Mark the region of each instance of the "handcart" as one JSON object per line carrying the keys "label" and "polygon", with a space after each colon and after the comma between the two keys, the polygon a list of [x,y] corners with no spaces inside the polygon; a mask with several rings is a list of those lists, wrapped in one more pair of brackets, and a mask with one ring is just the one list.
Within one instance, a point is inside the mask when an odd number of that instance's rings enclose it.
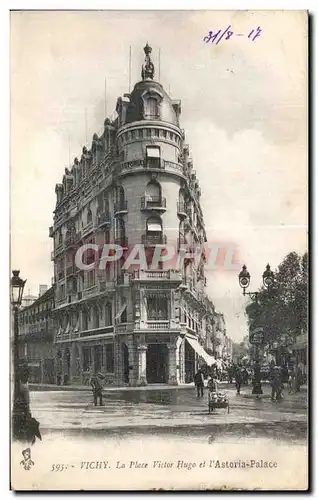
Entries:
{"label": "handcart", "polygon": [[208,406],[209,414],[212,412],[216,409],[221,408],[227,408],[229,414],[230,412],[230,405],[229,400],[226,394],[222,393],[217,393],[209,392],[208,395]]}

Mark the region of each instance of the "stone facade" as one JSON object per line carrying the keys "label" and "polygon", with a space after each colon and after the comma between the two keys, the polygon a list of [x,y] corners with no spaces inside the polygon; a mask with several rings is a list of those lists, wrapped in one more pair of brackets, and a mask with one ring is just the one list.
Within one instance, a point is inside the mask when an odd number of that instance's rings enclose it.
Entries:
{"label": "stone facade", "polygon": [[[113,121],[105,119],[103,135],[94,134],[90,150],[84,147],[80,159],[75,158],[71,168],[66,169],[61,183],[56,185],[57,200],[50,235],[53,241],[52,259],[54,263],[55,303],[54,313],[55,328],[54,345],[56,350],[55,371],[56,381],[75,384],[86,384],[92,372],[102,371],[108,384],[139,386],[151,383],[165,383],[173,385],[191,381],[199,359],[187,341],[187,337],[197,339],[201,345],[213,350],[215,314],[214,306],[205,293],[204,254],[195,259],[192,250],[207,241],[200,201],[201,190],[189,154],[189,149],[179,122],[181,102],[171,99],[159,82],[154,81],[151,48],[147,45],[145,49],[146,58],[142,71],[143,79],[135,85],[131,94],[126,94],[117,100],[117,118]],[[76,252],[86,244],[96,245],[101,249],[112,242],[123,250],[121,261],[108,262],[104,268],[100,264],[101,251],[92,250],[83,252],[82,262],[91,268],[80,269],[75,260]],[[182,245],[187,248],[188,254],[180,268],[172,259],[153,265],[152,259],[156,245],[170,245],[177,251]],[[141,245],[144,252],[139,265],[130,263],[131,253],[135,244]]]}
{"label": "stone facade", "polygon": [[32,382],[54,384],[56,369],[55,365],[56,355],[56,348],[53,342],[55,329],[55,323],[53,317],[53,312],[55,304],[55,300],[54,287],[52,287],[38,298],[36,298],[32,304],[24,307],[19,312],[19,357],[25,361],[28,365],[30,374],[29,381]]}

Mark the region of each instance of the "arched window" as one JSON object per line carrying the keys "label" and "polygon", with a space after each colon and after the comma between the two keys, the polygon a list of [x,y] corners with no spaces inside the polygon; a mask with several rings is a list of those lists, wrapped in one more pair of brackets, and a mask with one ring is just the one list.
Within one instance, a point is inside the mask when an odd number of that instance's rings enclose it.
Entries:
{"label": "arched window", "polygon": [[125,194],[124,189],[121,185],[119,188],[118,186],[117,193],[117,202],[121,205],[125,200]]}
{"label": "arched window", "polygon": [[94,309],[94,328],[99,328],[100,324],[99,323],[99,309],[100,308],[96,307]]}
{"label": "arched window", "polygon": [[161,187],[159,183],[155,181],[152,181],[147,184],[145,192],[146,199],[149,201],[153,201],[153,202],[162,200],[161,199]]}
{"label": "arched window", "polygon": [[87,311],[82,311],[82,330],[88,330],[88,316]]}
{"label": "arched window", "polygon": [[105,308],[105,326],[111,326],[112,324],[112,306],[110,302],[107,302]]}
{"label": "arched window", "polygon": [[91,207],[88,207],[87,214],[87,223],[88,225],[91,221],[92,223],[92,212],[90,208]]}
{"label": "arched window", "polygon": [[179,191],[179,203],[183,203],[184,201],[184,190],[181,188]]}

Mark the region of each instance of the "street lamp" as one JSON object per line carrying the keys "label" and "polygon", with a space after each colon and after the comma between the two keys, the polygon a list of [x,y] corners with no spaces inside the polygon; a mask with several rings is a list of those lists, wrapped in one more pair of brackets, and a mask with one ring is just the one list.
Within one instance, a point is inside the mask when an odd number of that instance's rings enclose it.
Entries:
{"label": "street lamp", "polygon": [[11,304],[13,308],[14,331],[13,346],[14,383],[13,408],[13,437],[18,437],[20,430],[21,416],[24,412],[24,408],[22,407],[20,393],[20,378],[19,355],[19,336],[18,315],[19,307],[21,306],[24,287],[26,282],[26,280],[21,279],[19,275],[20,271],[18,270],[13,270],[12,273],[10,292],[11,296]]}
{"label": "street lamp", "polygon": [[[260,347],[264,342],[264,333],[263,328],[260,327],[250,331],[249,339],[250,343],[255,346],[255,361],[254,370],[253,387],[252,394],[258,395],[263,394],[261,383],[260,349]],[[243,296],[248,295],[255,299],[256,303],[258,302],[258,298],[259,292],[248,292],[246,291],[250,284],[250,275],[245,264],[242,268],[238,276],[239,280],[239,284],[243,290]],[[274,282],[274,274],[269,265],[268,263],[262,277],[263,281],[263,285],[266,290],[270,289]]]}

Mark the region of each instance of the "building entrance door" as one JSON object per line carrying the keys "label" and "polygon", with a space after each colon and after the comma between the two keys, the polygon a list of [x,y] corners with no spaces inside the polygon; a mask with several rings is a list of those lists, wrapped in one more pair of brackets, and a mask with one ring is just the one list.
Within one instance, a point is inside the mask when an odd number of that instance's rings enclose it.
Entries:
{"label": "building entrance door", "polygon": [[147,355],[147,380],[148,384],[155,383],[168,383],[168,349],[166,344],[148,344]]}

